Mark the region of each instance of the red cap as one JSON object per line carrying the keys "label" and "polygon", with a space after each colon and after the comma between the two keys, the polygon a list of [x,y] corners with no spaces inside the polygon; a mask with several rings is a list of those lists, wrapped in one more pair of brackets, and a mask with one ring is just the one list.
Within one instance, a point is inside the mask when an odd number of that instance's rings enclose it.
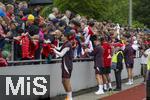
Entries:
{"label": "red cap", "polygon": [[113,46],[118,47],[123,47],[123,44],[119,43],[115,43],[114,45],[113,43]]}
{"label": "red cap", "polygon": [[22,17],[21,20],[23,21],[27,21],[27,17]]}

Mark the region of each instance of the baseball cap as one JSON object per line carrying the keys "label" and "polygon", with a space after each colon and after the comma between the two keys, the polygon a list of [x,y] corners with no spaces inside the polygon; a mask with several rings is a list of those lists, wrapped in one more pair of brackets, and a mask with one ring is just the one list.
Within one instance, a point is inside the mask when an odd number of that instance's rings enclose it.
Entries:
{"label": "baseball cap", "polygon": [[35,17],[31,14],[29,14],[27,19],[29,20],[27,21],[34,21]]}

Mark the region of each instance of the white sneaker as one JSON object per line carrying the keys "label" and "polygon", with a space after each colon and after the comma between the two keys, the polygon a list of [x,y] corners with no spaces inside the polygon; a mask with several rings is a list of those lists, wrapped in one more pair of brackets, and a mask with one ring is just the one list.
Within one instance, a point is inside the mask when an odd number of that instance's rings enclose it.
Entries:
{"label": "white sneaker", "polygon": [[96,95],[100,95],[105,93],[104,92],[103,90],[98,90],[99,91],[95,92]]}
{"label": "white sneaker", "polygon": [[132,81],[131,84],[132,85],[135,83]]}
{"label": "white sneaker", "polygon": [[126,85],[133,85],[133,82],[127,82]]}
{"label": "white sneaker", "polygon": [[74,100],[71,98],[69,99],[68,95],[65,99],[66,100]]}
{"label": "white sneaker", "polygon": [[133,79],[132,78],[131,83],[134,83]]}

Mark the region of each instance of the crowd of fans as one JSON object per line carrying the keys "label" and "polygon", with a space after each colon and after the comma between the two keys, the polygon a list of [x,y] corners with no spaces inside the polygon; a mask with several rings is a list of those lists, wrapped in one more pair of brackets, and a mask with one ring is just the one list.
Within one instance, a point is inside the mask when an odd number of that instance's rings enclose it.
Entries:
{"label": "crowd of fans", "polygon": [[[128,76],[128,80],[127,84],[132,86],[133,82],[133,76],[132,71],[134,64],[134,57],[141,57],[141,71],[145,82],[146,78],[146,66],[150,64],[147,60],[148,60],[148,54],[150,57],[150,34],[146,34],[140,29],[132,29],[128,27],[117,24],[119,23],[114,23],[110,21],[104,21],[100,22],[86,16],[82,16],[74,13],[68,10],[64,14],[60,12],[58,8],[54,7],[49,15],[46,19],[40,15],[41,7],[37,6],[29,8],[27,2],[21,1],[22,2],[11,4],[4,4],[0,1],[0,66],[8,66],[7,61],[11,60],[12,61],[29,60],[46,59],[46,63],[50,63],[51,59],[58,58],[56,51],[61,51],[63,42],[62,42],[65,32],[70,34],[67,39],[71,42],[71,51],[73,48],[73,54],[74,58],[87,58],[94,54],[95,69],[97,76],[96,76],[98,81],[99,89],[95,94],[104,94],[103,90],[112,90],[111,81],[110,76],[111,68],[114,69],[116,80],[116,91],[121,91],[121,72],[123,68],[123,62],[125,62],[127,68]],[[72,94],[70,90],[68,94],[72,99]],[[136,56],[133,55],[136,54]]]}
{"label": "crowd of fans", "polygon": [[[106,40],[112,47],[113,49],[115,46],[119,46],[121,45],[123,50],[125,47],[126,41],[129,40],[132,42],[132,45],[135,50],[148,48],[150,43],[149,38],[150,40],[150,35],[148,34],[143,33],[140,29],[129,29],[128,27],[122,26],[116,23],[117,24],[110,22],[112,21],[106,21],[100,22],[88,17],[79,15],[67,10],[64,14],[60,12],[58,8],[54,7],[51,14],[45,18],[41,16],[40,15],[41,7],[37,6],[32,9],[29,8],[27,2],[23,1],[20,1],[22,2],[11,4],[4,4],[0,1],[0,51],[1,57],[2,57],[8,60],[12,60],[16,61],[21,60],[27,60],[40,59],[41,55],[43,59],[47,58],[49,62],[52,58],[58,58],[53,52],[51,49],[53,47],[60,47],[62,43],[61,40],[61,35],[65,32],[71,29],[71,33],[73,34],[72,38],[69,39],[72,43],[73,48],[74,52],[74,58],[90,57],[85,53],[84,52],[85,48],[89,48],[89,51],[93,51],[94,44],[93,43],[92,36],[94,35],[98,35],[101,40]],[[12,49],[11,51],[12,47],[13,45],[13,51]],[[13,54],[13,59],[12,57]]]}

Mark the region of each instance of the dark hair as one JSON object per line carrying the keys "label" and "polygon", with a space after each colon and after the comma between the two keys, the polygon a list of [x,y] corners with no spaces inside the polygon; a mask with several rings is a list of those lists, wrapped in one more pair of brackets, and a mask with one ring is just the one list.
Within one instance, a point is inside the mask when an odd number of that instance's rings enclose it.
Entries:
{"label": "dark hair", "polygon": [[26,16],[30,14],[31,12],[31,10],[27,8],[25,9],[23,9],[23,15]]}
{"label": "dark hair", "polygon": [[97,35],[93,35],[92,37],[93,41],[94,41],[98,40],[98,36]]}
{"label": "dark hair", "polygon": [[64,36],[67,36],[68,37],[72,35],[73,33],[74,35],[74,33],[71,27],[66,27],[64,31]]}
{"label": "dark hair", "polygon": [[101,43],[102,42],[107,41],[107,40],[106,36],[104,36],[100,38]]}
{"label": "dark hair", "polygon": [[73,12],[72,11],[69,19],[70,19],[70,20],[74,18],[75,17],[75,13]]}
{"label": "dark hair", "polygon": [[67,26],[66,22],[62,20],[59,22],[59,26],[62,27],[64,26],[65,28]]}
{"label": "dark hair", "polygon": [[34,25],[39,25],[39,19],[37,18],[35,18],[34,23]]}
{"label": "dark hair", "polygon": [[81,26],[79,21],[75,20],[71,20],[71,23],[79,27]]}
{"label": "dark hair", "polygon": [[94,20],[90,20],[88,23],[89,26],[93,27],[95,25]]}

